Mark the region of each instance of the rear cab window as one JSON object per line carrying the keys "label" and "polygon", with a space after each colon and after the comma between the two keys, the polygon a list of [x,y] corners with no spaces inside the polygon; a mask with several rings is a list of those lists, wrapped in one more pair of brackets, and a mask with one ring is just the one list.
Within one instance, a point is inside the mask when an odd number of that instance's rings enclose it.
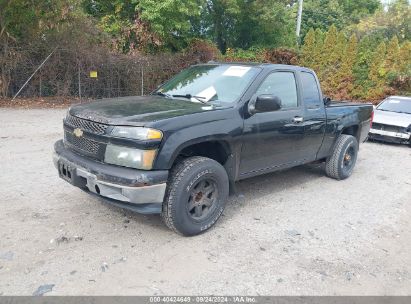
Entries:
{"label": "rear cab window", "polygon": [[308,72],[300,72],[300,76],[302,88],[302,94],[303,100],[305,107],[309,109],[312,108],[316,108],[320,107],[322,102],[321,100],[321,96],[315,76],[312,73]]}

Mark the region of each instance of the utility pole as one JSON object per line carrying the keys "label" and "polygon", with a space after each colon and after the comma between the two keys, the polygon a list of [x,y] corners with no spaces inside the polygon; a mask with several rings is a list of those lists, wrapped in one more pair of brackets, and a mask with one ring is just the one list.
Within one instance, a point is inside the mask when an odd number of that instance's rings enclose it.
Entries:
{"label": "utility pole", "polygon": [[297,22],[296,32],[297,40],[299,40],[300,36],[301,23],[302,15],[303,4],[303,0],[299,0],[299,5],[298,9]]}

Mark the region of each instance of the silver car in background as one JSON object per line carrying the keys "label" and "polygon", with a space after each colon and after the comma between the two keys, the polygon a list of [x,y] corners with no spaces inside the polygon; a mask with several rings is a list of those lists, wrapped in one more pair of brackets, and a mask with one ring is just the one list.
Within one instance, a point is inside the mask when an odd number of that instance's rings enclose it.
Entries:
{"label": "silver car in background", "polygon": [[411,144],[411,97],[391,96],[382,101],[374,110],[374,117],[369,134],[369,138],[373,140],[377,140],[394,143],[400,143]]}

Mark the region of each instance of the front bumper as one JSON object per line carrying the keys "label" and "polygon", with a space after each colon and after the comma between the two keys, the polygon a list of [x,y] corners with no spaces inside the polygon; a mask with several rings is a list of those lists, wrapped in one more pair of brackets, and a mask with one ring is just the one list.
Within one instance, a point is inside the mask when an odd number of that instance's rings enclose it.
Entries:
{"label": "front bumper", "polygon": [[61,178],[75,186],[95,194],[104,199],[104,201],[117,206],[142,213],[160,213],[165,193],[168,174],[167,170],[144,171],[111,165],[95,161],[75,153],[65,147],[63,141],[56,142],[54,147],[53,162],[58,171]]}
{"label": "front bumper", "polygon": [[393,143],[409,143],[410,141],[410,133],[402,133],[389,131],[374,129],[371,128],[369,132],[369,138],[374,140],[378,140]]}

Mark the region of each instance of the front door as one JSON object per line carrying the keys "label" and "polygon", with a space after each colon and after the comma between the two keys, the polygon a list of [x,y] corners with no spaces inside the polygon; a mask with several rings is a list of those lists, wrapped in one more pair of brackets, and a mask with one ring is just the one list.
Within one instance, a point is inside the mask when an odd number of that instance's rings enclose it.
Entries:
{"label": "front door", "polygon": [[303,112],[301,104],[298,97],[295,72],[289,71],[274,71],[266,77],[257,90],[256,95],[268,94],[278,96],[281,100],[282,106],[280,110],[271,112],[257,113],[245,119],[244,123],[242,151],[240,165],[240,178],[261,171],[288,166],[300,161],[303,157],[302,152],[302,145],[304,137]]}

